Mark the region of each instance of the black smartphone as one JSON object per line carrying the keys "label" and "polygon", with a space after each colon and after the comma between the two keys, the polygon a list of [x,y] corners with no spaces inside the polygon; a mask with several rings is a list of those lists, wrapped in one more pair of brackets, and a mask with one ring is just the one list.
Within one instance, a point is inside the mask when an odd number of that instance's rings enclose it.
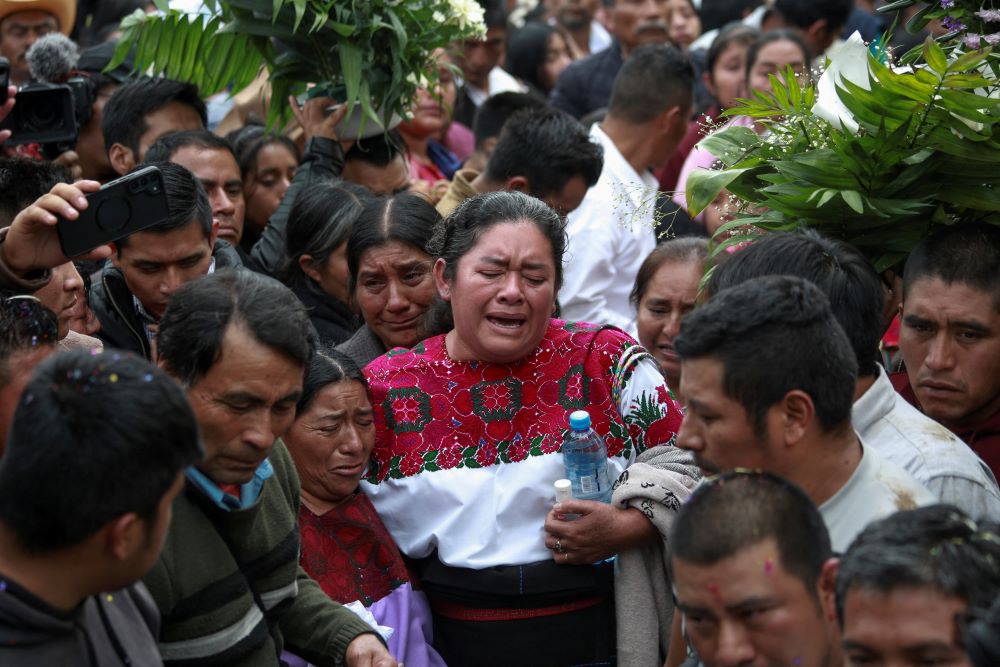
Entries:
{"label": "black smartphone", "polygon": [[168,216],[167,198],[164,189],[162,174],[156,166],[149,166],[105,184],[99,191],[87,195],[88,206],[76,220],[58,219],[57,230],[63,252],[68,258],[84,254],[97,247],[126,237],[131,234],[164,222]]}
{"label": "black smartphone", "polygon": [[8,99],[8,92],[10,68],[8,59],[0,56],[0,106],[6,103]]}

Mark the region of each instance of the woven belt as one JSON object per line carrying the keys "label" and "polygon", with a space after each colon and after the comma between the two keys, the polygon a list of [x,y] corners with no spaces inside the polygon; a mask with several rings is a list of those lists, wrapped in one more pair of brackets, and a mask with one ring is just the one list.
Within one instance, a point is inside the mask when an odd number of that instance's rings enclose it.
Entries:
{"label": "woven belt", "polygon": [[451,620],[479,622],[522,620],[564,614],[596,606],[608,600],[608,596],[597,596],[558,605],[534,608],[498,608],[494,609],[470,607],[446,601],[430,599],[430,605],[434,613]]}

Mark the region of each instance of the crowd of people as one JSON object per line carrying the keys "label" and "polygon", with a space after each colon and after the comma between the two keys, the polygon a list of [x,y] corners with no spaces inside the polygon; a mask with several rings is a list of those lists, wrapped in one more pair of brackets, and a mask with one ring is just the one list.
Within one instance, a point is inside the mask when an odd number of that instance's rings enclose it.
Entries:
{"label": "crowd of people", "polygon": [[[710,239],[730,217],[727,192],[699,216],[688,216],[684,191],[688,175],[716,161],[698,142],[722,123],[767,131],[752,118],[720,114],[790,71],[804,78],[855,29],[872,39],[885,31],[884,16],[855,0],[482,0],[487,34],[434,53],[435,87],[418,93],[410,117],[386,134],[352,141],[340,135],[346,109],[328,97],[289,103],[295,121],[285,134],[264,127],[261,110],[220,95],[206,100],[192,84],[134,73],[131,58],[110,70],[120,18],[151,3],[139,1],[0,0],[0,53],[11,66],[2,120],[29,102],[17,92],[34,78],[29,50],[55,33],[71,36],[82,49],[73,70],[94,92],[73,145],[19,143],[16,128],[0,131],[0,658],[4,665],[477,666],[994,665],[1000,654],[1000,227],[963,219],[920,240],[903,264],[879,273],[855,247],[807,229],[772,233],[730,253],[712,254]],[[79,222],[102,185],[153,166],[159,174],[165,217],[78,257],[64,254],[58,229]],[[613,489],[609,502],[556,498],[554,483],[567,474],[560,448],[573,410],[586,410],[605,445]],[[898,325],[898,352],[884,337]]]}

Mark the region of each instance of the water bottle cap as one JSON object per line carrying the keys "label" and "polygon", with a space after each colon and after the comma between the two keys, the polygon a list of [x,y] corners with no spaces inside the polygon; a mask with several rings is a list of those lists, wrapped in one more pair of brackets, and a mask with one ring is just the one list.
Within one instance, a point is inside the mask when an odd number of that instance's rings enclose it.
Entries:
{"label": "water bottle cap", "polygon": [[590,428],[591,424],[591,418],[588,412],[584,410],[578,410],[571,413],[569,417],[569,421],[570,427],[574,430],[581,431]]}
{"label": "water bottle cap", "polygon": [[572,490],[572,482],[568,479],[561,479],[554,482],[555,494],[555,499],[557,503],[567,501],[573,499]]}

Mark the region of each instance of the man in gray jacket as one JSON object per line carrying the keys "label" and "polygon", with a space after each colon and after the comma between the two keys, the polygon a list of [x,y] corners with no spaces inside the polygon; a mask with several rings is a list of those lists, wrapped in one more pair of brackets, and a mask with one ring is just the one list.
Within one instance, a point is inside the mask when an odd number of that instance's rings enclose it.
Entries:
{"label": "man in gray jacket", "polygon": [[7,449],[0,464],[0,665],[162,665],[156,643],[160,619],[154,602],[139,580],[157,561],[169,523],[171,503],[183,486],[183,469],[201,456],[196,419],[180,388],[163,373],[134,355],[115,353],[92,354],[81,350],[55,356],[42,363],[23,393],[12,424]]}

